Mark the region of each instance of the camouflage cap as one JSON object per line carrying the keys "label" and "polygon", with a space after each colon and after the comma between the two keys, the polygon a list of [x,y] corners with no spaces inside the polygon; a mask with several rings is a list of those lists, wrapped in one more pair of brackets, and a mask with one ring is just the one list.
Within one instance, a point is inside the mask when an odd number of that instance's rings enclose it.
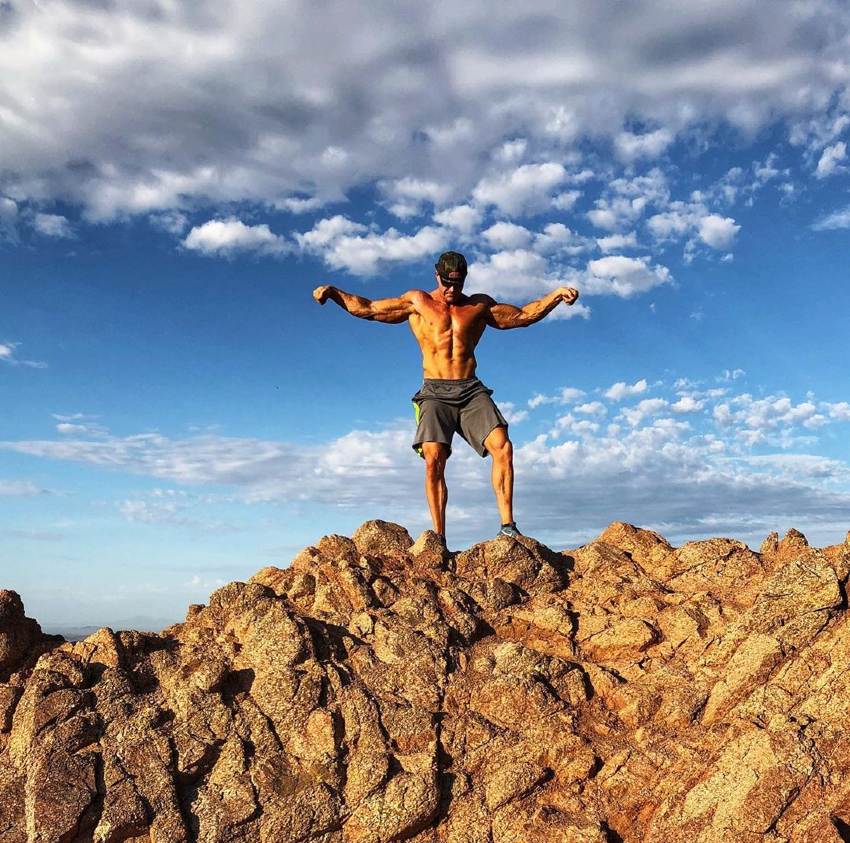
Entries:
{"label": "camouflage cap", "polygon": [[455,251],[447,251],[440,255],[438,261],[435,265],[437,272],[443,277],[448,277],[449,273],[453,272],[457,272],[461,274],[462,278],[465,278],[467,274],[467,263],[465,257],[461,254]]}

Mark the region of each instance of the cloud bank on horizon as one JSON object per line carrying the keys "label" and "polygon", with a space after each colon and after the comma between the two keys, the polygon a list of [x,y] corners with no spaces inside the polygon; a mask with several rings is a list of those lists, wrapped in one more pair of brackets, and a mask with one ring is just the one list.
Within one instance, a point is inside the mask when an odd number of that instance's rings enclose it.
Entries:
{"label": "cloud bank on horizon", "polygon": [[[792,326],[811,312],[835,320],[804,335],[811,344],[837,331],[844,299],[841,238],[850,226],[850,6],[838,0],[589,3],[532,1],[494,13],[492,4],[391,3],[360,9],[347,4],[148,0],[119,4],[66,0],[5,0],[0,7],[0,283],[11,294],[0,324],[0,369],[21,419],[0,426],[0,540],[0,558],[57,618],[63,601],[38,581],[39,571],[56,571],[56,583],[103,582],[103,601],[119,594],[124,617],[142,596],[166,615],[219,579],[234,554],[263,563],[338,527],[332,518],[390,517],[427,527],[420,464],[410,451],[410,423],[378,386],[358,405],[350,377],[391,369],[383,336],[325,320],[326,339],[314,343],[315,320],[337,318],[313,307],[303,276],[318,271],[369,296],[385,282],[427,284],[438,252],[459,247],[470,259],[468,287],[519,303],[565,283],[581,289],[580,303],[552,311],[540,341],[523,334],[524,362],[503,354],[504,372],[491,378],[512,431],[527,530],[556,543],[578,542],[622,515],[677,537],[727,533],[753,540],[780,521],[833,537],[850,527],[849,397],[826,363],[843,353],[824,345],[807,362],[788,351]],[[460,543],[478,539],[494,512],[485,464],[461,446],[450,460],[449,536]],[[257,278],[278,273],[294,319],[276,345],[265,341],[273,297]],[[776,281],[776,298],[754,283],[764,256],[777,255],[790,274],[818,258],[823,277]],[[284,434],[258,429],[268,383],[279,383],[289,402],[272,406]],[[581,373],[547,367],[555,355],[570,365],[587,347],[612,358]],[[282,546],[277,513],[285,511],[292,537]],[[735,304],[711,307],[717,296],[734,285]],[[152,563],[129,565],[112,570],[112,554]],[[152,277],[139,282],[134,267],[150,259]],[[777,235],[763,217],[791,223]],[[97,265],[108,269],[109,280],[90,280]],[[563,351],[564,335],[587,345]]]}

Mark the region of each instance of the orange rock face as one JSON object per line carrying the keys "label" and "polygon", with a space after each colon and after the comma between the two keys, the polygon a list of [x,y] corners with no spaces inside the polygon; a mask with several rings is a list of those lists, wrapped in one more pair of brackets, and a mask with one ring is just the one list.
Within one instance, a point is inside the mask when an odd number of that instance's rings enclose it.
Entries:
{"label": "orange rock face", "polygon": [[286,569],[264,568],[247,583],[230,583],[161,634],[106,630],[74,644],[43,635],[13,592],[0,591],[0,843],[254,843],[390,843],[574,843],[700,841],[835,843],[850,839],[850,623],[846,598],[850,543],[813,549],[799,532],[767,537],[758,554],[730,538],[699,541],[675,548],[655,533],[617,522],[583,547],[557,553],[531,539],[503,537],[448,554],[431,532],[414,539],[399,525],[371,520],[349,537],[330,535],[302,551]]}

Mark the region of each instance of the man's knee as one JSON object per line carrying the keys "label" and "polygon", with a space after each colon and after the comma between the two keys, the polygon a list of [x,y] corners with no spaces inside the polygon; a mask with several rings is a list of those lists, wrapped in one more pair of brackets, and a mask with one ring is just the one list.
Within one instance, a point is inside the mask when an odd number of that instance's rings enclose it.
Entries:
{"label": "man's knee", "polygon": [[431,442],[422,443],[422,448],[426,466],[426,472],[432,476],[442,476],[449,453],[448,446],[443,443]]}
{"label": "man's knee", "polygon": [[513,454],[513,448],[505,427],[500,426],[493,429],[484,442],[486,448],[496,462],[511,462]]}

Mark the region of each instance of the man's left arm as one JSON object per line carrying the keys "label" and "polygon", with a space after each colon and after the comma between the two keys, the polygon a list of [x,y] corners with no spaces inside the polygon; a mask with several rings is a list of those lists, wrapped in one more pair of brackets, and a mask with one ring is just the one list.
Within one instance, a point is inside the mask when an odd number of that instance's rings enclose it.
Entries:
{"label": "man's left arm", "polygon": [[541,320],[547,315],[562,301],[571,306],[578,299],[579,293],[574,287],[560,287],[539,299],[531,302],[520,308],[510,304],[496,302],[490,298],[491,303],[488,313],[488,324],[499,329],[509,329],[529,326]]}

